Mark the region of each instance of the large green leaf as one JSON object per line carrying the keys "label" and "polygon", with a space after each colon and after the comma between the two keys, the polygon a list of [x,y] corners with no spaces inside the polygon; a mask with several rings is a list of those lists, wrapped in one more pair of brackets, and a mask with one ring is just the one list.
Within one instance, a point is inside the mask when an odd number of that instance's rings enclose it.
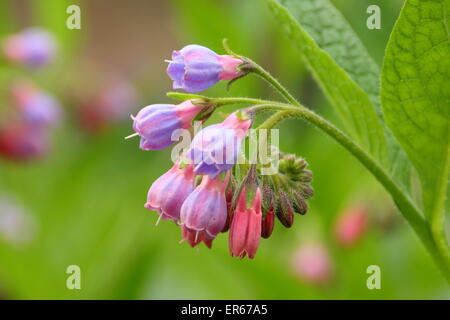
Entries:
{"label": "large green leaf", "polygon": [[[330,53],[321,48],[311,36],[287,9],[278,0],[268,0],[269,6],[289,38],[298,49],[301,55],[325,93],[330,102],[334,106],[341,117],[348,133],[375,157],[385,162],[387,157],[386,141],[383,126],[368,96],[357,83],[336,61]],[[291,11],[300,10],[296,13],[301,15],[301,9],[308,9],[308,5],[314,6],[313,1],[299,1],[296,5],[293,1],[280,1],[290,6]],[[344,42],[339,33],[331,27],[323,31],[332,42],[340,41]],[[364,73],[372,78],[376,78],[375,66],[371,62],[369,66],[364,66]],[[367,88],[374,86],[371,90],[375,90],[374,84],[369,84],[370,80],[363,80],[364,75],[356,76],[359,70],[355,68],[354,72],[358,82],[364,82]],[[321,19],[328,20],[333,18],[326,9]],[[341,50],[346,51],[344,47],[336,48],[336,52]],[[353,34],[346,32],[349,38],[354,38]],[[361,55],[361,59],[367,60],[368,56]],[[339,20],[329,22],[330,24],[339,23]],[[348,62],[347,67],[354,69]],[[356,47],[363,47],[359,42]],[[299,2],[307,2],[306,6]],[[339,57],[344,60],[343,56]]]}
{"label": "large green leaf", "polygon": [[449,117],[450,95],[450,0],[407,0],[389,40],[382,72],[382,89],[381,93],[383,109],[387,123],[407,153],[416,168],[421,179],[425,212],[431,213],[443,210],[446,191],[449,167]]}
{"label": "large green leaf", "polygon": [[383,124],[386,133],[388,149],[388,161],[387,165],[391,174],[400,185],[405,189],[409,189],[410,175],[410,163],[406,155],[397,142],[388,128],[385,126],[381,108],[380,97],[380,71],[378,66],[368,52],[350,25],[339,11],[333,5],[329,0],[279,0],[279,2],[289,10],[292,15],[311,36],[321,49],[327,52],[350,76],[367,94]]}
{"label": "large green leaf", "polygon": [[309,34],[319,46],[322,49],[332,56],[335,60],[351,77],[368,95],[378,114],[381,114],[381,107],[379,99],[379,68],[349,24],[338,10],[331,4],[329,0],[279,0],[280,3],[287,8],[292,15]]}

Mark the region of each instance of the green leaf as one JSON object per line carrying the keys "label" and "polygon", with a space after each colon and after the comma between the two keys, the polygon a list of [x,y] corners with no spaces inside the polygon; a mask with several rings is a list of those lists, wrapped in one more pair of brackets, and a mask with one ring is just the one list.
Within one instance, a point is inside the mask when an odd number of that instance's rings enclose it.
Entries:
{"label": "green leaf", "polygon": [[[357,75],[358,69],[354,69],[354,79],[338,64],[331,54],[331,50],[335,53],[339,51],[343,52],[348,49],[337,47],[333,49],[331,42],[344,42],[337,31],[329,27],[325,28],[322,34],[328,34],[326,39],[332,39],[328,48],[329,52],[320,48],[313,38],[285,7],[276,0],[268,0],[269,6],[288,37],[296,47],[331,103],[335,107],[343,122],[348,133],[376,158],[385,163],[387,158],[387,149],[384,129],[378,116],[368,96],[357,82],[364,83],[365,88],[374,87],[370,90],[375,90],[375,84],[369,84],[370,79],[363,79],[364,75]],[[309,10],[308,5],[314,6],[313,1],[297,1],[298,3],[286,0],[280,0],[288,6],[292,11],[296,11],[296,16],[300,21],[303,9]],[[330,13],[327,9],[322,10],[319,8],[315,15],[317,20],[322,19],[323,21],[336,18],[335,14]],[[364,67],[363,73],[367,73],[371,79],[376,78],[375,64],[371,63]],[[336,23],[342,23],[343,19],[328,21],[328,25]],[[353,33],[347,30],[345,34],[349,37],[355,38]],[[361,54],[360,59],[368,60],[368,55]],[[362,44],[358,44],[353,40],[357,48],[362,48]],[[346,66],[352,70],[353,66],[348,62]],[[348,60],[344,55],[340,56],[341,60]],[[360,64],[362,62],[354,62]]]}
{"label": "green leaf", "polygon": [[379,68],[349,24],[338,10],[327,0],[279,0],[279,2],[289,10],[293,16],[317,43],[319,47],[331,55],[334,59],[368,95],[378,114],[382,115],[379,97]]}
{"label": "green leaf", "polygon": [[381,94],[383,109],[387,123],[405,150],[417,170],[421,180],[425,213],[432,214],[443,211],[449,170],[449,127],[450,85],[450,0],[408,0],[405,4],[393,30],[387,48],[382,73],[382,87]]}

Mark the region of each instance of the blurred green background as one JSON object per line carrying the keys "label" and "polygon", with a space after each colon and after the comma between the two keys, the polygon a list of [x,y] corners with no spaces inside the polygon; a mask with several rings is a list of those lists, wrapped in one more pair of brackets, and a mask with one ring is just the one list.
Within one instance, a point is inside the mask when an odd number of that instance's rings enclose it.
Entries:
{"label": "blurred green background", "polygon": [[[59,53],[56,63],[40,72],[14,71],[2,60],[0,70],[2,92],[15,72],[30,77],[61,100],[66,112],[65,122],[54,134],[54,147],[44,159],[26,164],[0,160],[0,194],[12,196],[25,207],[35,223],[35,230],[27,244],[14,244],[0,237],[0,297],[7,299],[330,299],[414,299],[449,298],[450,290],[413,232],[393,208],[392,201],[365,169],[342,148],[310,126],[294,120],[284,123],[280,133],[281,149],[305,157],[313,171],[315,195],[305,216],[298,216],[291,230],[277,224],[270,240],[263,239],[254,261],[229,257],[227,234],[220,234],[210,250],[203,246],[192,249],[186,243],[179,245],[180,229],[165,220],[156,227],[157,214],[143,209],[147,191],[153,181],[170,167],[170,150],[145,152],[138,149],[138,139],[125,141],[123,137],[131,133],[131,122],[127,119],[97,135],[87,134],[81,130],[74,117],[77,104],[74,94],[91,90],[111,77],[123,79],[137,89],[140,97],[135,109],[154,103],[170,103],[164,92],[171,90],[171,80],[166,76],[164,59],[170,58],[171,51],[191,43],[202,44],[222,54],[221,41],[226,37],[234,51],[252,58],[280,79],[303,103],[334,122],[340,124],[329,105],[261,0],[135,0],[131,1],[105,0],[85,1],[47,0],[31,1],[1,0],[0,5],[0,38],[30,26],[41,26],[55,33],[59,44]],[[381,66],[385,44],[403,2],[395,0],[335,0],[335,4],[352,25],[377,62]],[[322,242],[330,250],[334,271],[333,281],[326,286],[317,287],[297,278],[291,266],[292,257],[298,247],[310,241]],[[349,249],[340,248],[334,239],[333,226],[339,214],[355,202],[367,205],[371,216],[369,227],[359,243]],[[270,88],[254,76],[237,81],[228,92],[223,82],[204,93],[213,96],[244,96],[278,98]],[[66,25],[66,7],[77,3],[81,8],[82,30],[67,30]],[[382,30],[367,30],[367,8],[371,4],[380,5],[382,15]],[[378,265],[381,269],[381,290],[368,290],[366,285],[368,265]],[[70,265],[79,265],[81,269],[81,290],[68,290],[66,268]],[[0,109],[9,108],[5,98],[0,105]],[[220,115],[210,118],[209,123],[220,120]]]}

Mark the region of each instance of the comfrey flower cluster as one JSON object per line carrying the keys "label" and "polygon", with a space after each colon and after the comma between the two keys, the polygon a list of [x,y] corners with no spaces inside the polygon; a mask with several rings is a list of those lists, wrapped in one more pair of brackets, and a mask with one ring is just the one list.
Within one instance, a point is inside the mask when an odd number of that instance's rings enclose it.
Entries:
{"label": "comfrey flower cluster", "polygon": [[[28,160],[36,158],[46,153],[50,144],[50,132],[61,119],[62,113],[59,103],[51,94],[42,90],[30,80],[20,78],[10,83],[10,95],[9,104],[11,108],[3,110],[0,122],[0,155],[11,160]],[[3,42],[3,56],[14,66],[26,67],[34,69],[45,66],[54,59],[56,44],[51,34],[41,28],[30,28],[8,37]]]}
{"label": "comfrey flower cluster", "polygon": [[[293,224],[294,212],[304,214],[307,210],[306,199],[312,196],[313,192],[309,185],[312,175],[306,168],[307,164],[303,159],[278,152],[280,170],[269,176],[262,173],[262,164],[238,161],[245,153],[245,141],[248,137],[256,115],[257,107],[249,107],[231,113],[222,122],[208,126],[197,133],[188,146],[181,153],[172,168],[156,180],[150,187],[145,208],[156,211],[161,219],[174,221],[181,228],[182,240],[194,247],[203,242],[209,249],[219,233],[229,232],[229,245],[231,256],[242,258],[246,256],[253,259],[259,246],[261,237],[269,238],[273,231],[276,216],[284,226],[289,227]],[[168,147],[174,143],[174,134],[179,130],[187,130],[191,128],[194,120],[203,122],[221,105],[227,104],[226,99],[220,101],[201,96],[180,94],[184,101],[178,104],[157,104],[146,106],[135,115],[131,116],[135,133],[128,137],[140,136],[140,150],[160,150]],[[251,60],[235,55],[219,55],[207,48],[197,45],[189,45],[178,51],[174,51],[167,69],[168,74],[173,81],[173,89],[182,89],[188,92],[197,92],[208,88],[222,80],[233,81],[251,72]]]}

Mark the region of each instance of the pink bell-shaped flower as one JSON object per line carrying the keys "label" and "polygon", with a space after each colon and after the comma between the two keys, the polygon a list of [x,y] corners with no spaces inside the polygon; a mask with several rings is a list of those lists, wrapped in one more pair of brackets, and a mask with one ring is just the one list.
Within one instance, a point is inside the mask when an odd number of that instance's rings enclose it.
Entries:
{"label": "pink bell-shaped flower", "polygon": [[231,256],[236,257],[243,258],[247,255],[251,260],[254,256],[258,248],[261,235],[262,212],[261,209],[261,193],[259,188],[257,188],[249,207],[248,205],[247,192],[244,186],[240,194],[238,201],[233,217],[230,229],[229,238],[229,245]]}
{"label": "pink bell-shaped flower", "polygon": [[187,165],[181,169],[180,162],[179,160],[172,168],[154,182],[150,188],[147,198],[147,202],[144,207],[150,210],[156,210],[162,219],[178,221],[180,217],[180,210],[183,203],[188,196],[194,189],[194,177],[192,165]]}
{"label": "pink bell-shaped flower", "polygon": [[212,239],[216,237],[217,234],[222,231],[226,223],[227,217],[227,206],[225,194],[225,190],[229,181],[230,173],[228,172],[222,181],[220,175],[214,179],[208,176],[203,176],[201,183],[195,189],[186,199],[181,208],[180,219],[181,217],[181,223],[188,229],[195,232],[204,232],[207,237]]}

